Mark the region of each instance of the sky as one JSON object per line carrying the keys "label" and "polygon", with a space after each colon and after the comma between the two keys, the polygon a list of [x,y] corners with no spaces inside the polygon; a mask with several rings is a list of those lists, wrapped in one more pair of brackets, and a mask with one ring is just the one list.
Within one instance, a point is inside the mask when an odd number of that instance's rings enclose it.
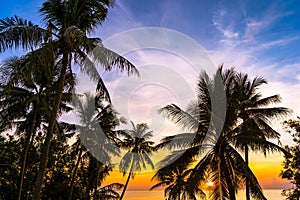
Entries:
{"label": "sky", "polygon": [[[164,0],[160,1],[146,0],[117,0],[113,8],[109,11],[107,20],[90,35],[100,37],[105,45],[121,54],[135,64],[141,72],[141,78],[124,76],[119,73],[105,73],[100,70],[112,96],[112,100],[118,111],[127,118],[137,123],[148,122],[157,139],[180,130],[157,114],[156,110],[162,106],[171,103],[178,103],[183,109],[187,104],[188,100],[192,99],[196,88],[196,83],[200,69],[213,70],[220,64],[224,64],[225,68],[234,67],[239,71],[249,74],[253,78],[258,75],[266,78],[268,84],[260,88],[264,97],[280,93],[283,103],[278,105],[293,109],[294,113],[291,117],[300,116],[300,107],[298,102],[300,97],[300,0],[267,0],[263,1],[237,0],[226,1],[216,0],[207,1],[199,0]],[[251,167],[258,178],[263,188],[280,188],[287,187],[286,181],[282,181],[279,177],[283,157],[279,154],[268,155],[265,159],[261,154],[253,154],[250,158]],[[40,25],[41,19],[37,12],[43,1],[38,0],[1,1],[0,18],[16,15],[29,19]],[[146,181],[154,173],[138,174],[130,184],[129,189],[148,189],[153,183]],[[283,131],[279,122],[275,121],[272,126],[282,134],[281,140],[284,145],[291,143],[291,138]],[[94,89],[84,77],[79,82],[79,90]],[[106,181],[118,180],[125,182],[121,174],[115,171],[113,178]],[[18,52],[8,52],[4,56],[20,53]],[[201,61],[204,65],[196,65]],[[134,41],[138,41],[135,47]]]}

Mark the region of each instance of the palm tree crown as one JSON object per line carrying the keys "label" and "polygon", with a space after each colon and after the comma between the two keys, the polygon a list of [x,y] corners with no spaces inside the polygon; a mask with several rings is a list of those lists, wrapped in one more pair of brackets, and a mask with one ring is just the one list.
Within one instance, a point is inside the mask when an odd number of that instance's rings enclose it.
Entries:
{"label": "palm tree crown", "polygon": [[204,197],[205,196],[204,192],[200,189],[198,188],[196,192],[190,192],[188,188],[188,180],[189,176],[192,171],[192,169],[188,169],[184,166],[174,168],[172,171],[161,171],[153,176],[152,180],[156,179],[161,182],[159,182],[150,188],[150,190],[157,189],[155,188],[165,187],[165,192],[166,200],[195,200],[197,199],[196,195]]}

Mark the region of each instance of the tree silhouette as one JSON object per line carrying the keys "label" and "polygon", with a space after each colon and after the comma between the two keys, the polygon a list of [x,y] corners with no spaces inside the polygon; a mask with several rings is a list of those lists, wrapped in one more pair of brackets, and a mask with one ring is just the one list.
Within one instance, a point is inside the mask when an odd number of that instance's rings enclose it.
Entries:
{"label": "tree silhouette", "polygon": [[[281,115],[287,114],[289,110],[285,108],[262,108],[273,101],[278,102],[278,95],[264,99],[260,99],[261,95],[254,92],[256,88],[261,82],[256,78],[253,82],[252,86],[247,76],[240,75],[233,69],[223,70],[221,66],[217,71],[216,75],[211,79],[205,73],[201,75],[198,84],[198,89],[197,100],[192,102],[188,107],[186,112],[174,104],[166,106],[161,110],[166,116],[177,124],[191,130],[191,133],[184,133],[174,136],[170,136],[162,140],[161,146],[177,150],[160,162],[163,163],[173,163],[160,170],[171,170],[175,167],[183,163],[187,166],[197,160],[189,177],[188,181],[191,192],[197,188],[207,177],[208,173],[210,180],[214,181],[215,187],[210,196],[214,199],[236,199],[237,190],[241,184],[246,183],[252,196],[257,199],[266,199],[258,182],[248,165],[240,154],[238,150],[243,148],[247,144],[252,150],[275,151],[284,151],[281,147],[268,141],[267,138],[274,138],[278,134],[268,124],[268,119]],[[247,84],[239,85],[241,78],[245,78]],[[254,89],[245,91],[248,84]],[[244,100],[248,97],[252,101],[247,104]],[[256,126],[251,125],[251,120],[256,122]],[[223,100],[226,94],[225,107]],[[214,105],[218,109],[213,109]],[[243,115],[246,111],[248,115]],[[247,118],[242,118],[243,116],[247,116]],[[244,142],[247,137],[247,143]],[[247,92],[251,93],[246,96]]]}
{"label": "tree silhouette", "polygon": [[[53,91],[55,92],[51,110],[51,115],[48,121],[48,129],[42,151],[40,164],[33,199],[36,200],[40,199],[41,189],[48,160],[48,156],[50,144],[56,125],[59,109],[62,99],[67,73],[72,74],[72,64],[76,63],[80,64],[81,70],[88,75],[94,80],[98,82],[97,90],[103,93],[108,100],[109,94],[102,80],[95,67],[95,63],[90,60],[91,57],[98,63],[102,65],[105,71],[109,71],[115,68],[130,73],[138,73],[135,67],[126,59],[107,49],[101,44],[101,40],[97,38],[89,38],[87,34],[104,21],[106,17],[108,9],[112,6],[112,1],[102,0],[69,0],[65,1],[57,0],[48,0],[44,2],[40,11],[44,23],[47,28],[42,28],[29,21],[17,17],[5,18],[0,20],[0,52],[4,52],[5,50],[19,47],[32,52],[27,54],[30,58],[31,55],[45,55],[43,52],[51,52],[46,55],[52,55],[56,58],[53,61],[58,70],[57,78],[58,82],[57,87]],[[44,60],[49,57],[43,56]]]}
{"label": "tree silhouette", "polygon": [[192,171],[192,169],[186,169],[188,168],[184,166],[175,167],[172,171],[166,170],[161,171],[153,176],[152,180],[158,180],[159,182],[150,188],[150,190],[157,189],[155,188],[165,187],[165,192],[164,194],[166,198],[166,200],[197,200],[196,195],[200,196],[205,197],[205,196],[204,192],[200,189],[198,187],[196,191],[191,193],[189,189],[188,188],[188,178],[189,176]]}
{"label": "tree silhouette", "polygon": [[149,128],[147,124],[144,123],[135,125],[132,121],[131,123],[133,128],[132,130],[125,130],[122,134],[124,138],[120,143],[120,147],[127,150],[126,154],[123,156],[119,165],[119,170],[122,171],[124,176],[128,173],[127,179],[123,190],[121,195],[120,200],[122,200],[126,191],[130,178],[134,178],[134,173],[140,171],[148,165],[154,170],[154,165],[151,160],[151,153],[157,149],[153,145],[155,143],[149,140],[152,136],[152,131],[148,131]]}
{"label": "tree silhouette", "polygon": [[294,186],[294,187],[288,190],[283,190],[283,194],[288,198],[285,199],[290,200],[299,200],[300,198],[300,174],[299,170],[300,156],[300,147],[299,149],[300,143],[300,119],[299,116],[297,120],[289,120],[284,122],[285,127],[289,133],[290,133],[293,138],[293,141],[296,143],[292,146],[286,146],[285,148],[290,154],[285,155],[285,157],[283,169],[280,175],[281,177],[290,181]]}

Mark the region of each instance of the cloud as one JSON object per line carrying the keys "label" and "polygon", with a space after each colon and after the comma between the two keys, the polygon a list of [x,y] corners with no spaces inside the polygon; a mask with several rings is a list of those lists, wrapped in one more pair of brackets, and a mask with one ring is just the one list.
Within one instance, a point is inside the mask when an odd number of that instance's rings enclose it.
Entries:
{"label": "cloud", "polygon": [[107,18],[101,27],[100,27],[94,31],[90,36],[99,37],[99,35],[102,39],[106,39],[110,37],[115,34],[117,34],[124,31],[135,28],[142,27],[144,26],[144,23],[132,15],[132,11],[123,2],[119,0],[115,1],[115,2],[113,10],[109,10]]}
{"label": "cloud", "polygon": [[229,45],[233,45],[235,40],[239,38],[239,33],[233,30],[232,23],[233,22],[229,22],[229,25],[228,22],[229,20],[227,15],[228,15],[226,11],[222,8],[217,14],[213,16],[212,21],[213,24],[215,28],[221,32],[223,36],[219,42],[222,44]]}
{"label": "cloud", "polygon": [[277,12],[279,11],[275,8],[275,4],[271,5],[270,5],[265,12],[264,12],[262,17],[251,17],[245,16],[246,20],[246,26],[245,30],[244,39],[246,41],[251,41],[255,39],[255,35],[256,36],[268,28],[276,22],[284,17],[285,17],[290,15],[294,13],[287,11],[289,12]]}
{"label": "cloud", "polygon": [[[278,53],[278,56],[282,54],[281,49],[299,40],[299,36],[294,36],[291,32],[284,35],[272,31],[272,38],[268,36],[266,30],[274,28],[276,22],[294,13],[290,12],[279,12],[275,5],[270,5],[266,10],[261,13],[251,17],[244,14],[245,20],[238,21],[230,19],[238,14],[227,11],[225,7],[220,4],[219,9],[212,18],[212,22],[215,28],[223,34],[218,39],[220,45],[210,49],[208,53],[216,65],[224,63],[226,67],[235,66],[237,70],[248,74],[253,78],[256,76],[264,76],[270,84],[263,86],[260,90],[264,96],[270,96],[276,94],[280,94],[282,98],[282,103],[274,106],[283,106],[291,109],[295,112],[290,118],[300,115],[299,101],[300,95],[300,60],[297,58],[291,58],[287,57],[283,59],[279,59],[273,52]],[[282,120],[273,121],[272,126],[282,134],[282,139],[283,144],[291,144],[292,140],[289,134],[285,133],[281,124]]]}

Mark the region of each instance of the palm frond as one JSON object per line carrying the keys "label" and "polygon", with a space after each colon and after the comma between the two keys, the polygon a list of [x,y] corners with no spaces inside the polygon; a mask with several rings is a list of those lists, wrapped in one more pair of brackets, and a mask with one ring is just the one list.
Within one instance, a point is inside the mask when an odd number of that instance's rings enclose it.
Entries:
{"label": "palm frond", "polygon": [[34,24],[30,21],[25,20],[17,16],[16,16],[9,18],[9,17],[2,19],[0,19],[0,52],[3,52],[8,49],[17,48],[30,49],[30,50],[40,45],[44,42],[48,35],[47,30],[45,30]]}
{"label": "palm frond", "polygon": [[189,113],[182,110],[176,105],[174,104],[170,104],[172,105],[168,105],[160,109],[159,112],[161,113],[171,120],[176,124],[182,127],[187,128],[191,130],[197,130],[199,126],[201,126],[200,122],[190,114]]}
{"label": "palm frond", "polygon": [[101,65],[105,71],[118,70],[121,72],[125,71],[129,74],[127,75],[134,74],[138,76],[139,76],[139,73],[135,66],[128,60],[122,56],[118,54],[113,51],[106,48],[100,43],[95,46],[91,51],[88,51],[89,56],[97,63]]}
{"label": "palm frond", "polygon": [[267,106],[273,103],[279,103],[281,102],[281,98],[280,95],[274,95],[272,96],[271,96],[260,99],[257,101],[252,105],[254,108],[257,107]]}
{"label": "palm frond", "polygon": [[275,107],[269,108],[263,107],[265,108],[251,108],[247,109],[246,113],[251,116],[260,117],[266,119],[281,119],[285,116],[289,115],[291,112],[291,110],[287,108],[283,107]]}

